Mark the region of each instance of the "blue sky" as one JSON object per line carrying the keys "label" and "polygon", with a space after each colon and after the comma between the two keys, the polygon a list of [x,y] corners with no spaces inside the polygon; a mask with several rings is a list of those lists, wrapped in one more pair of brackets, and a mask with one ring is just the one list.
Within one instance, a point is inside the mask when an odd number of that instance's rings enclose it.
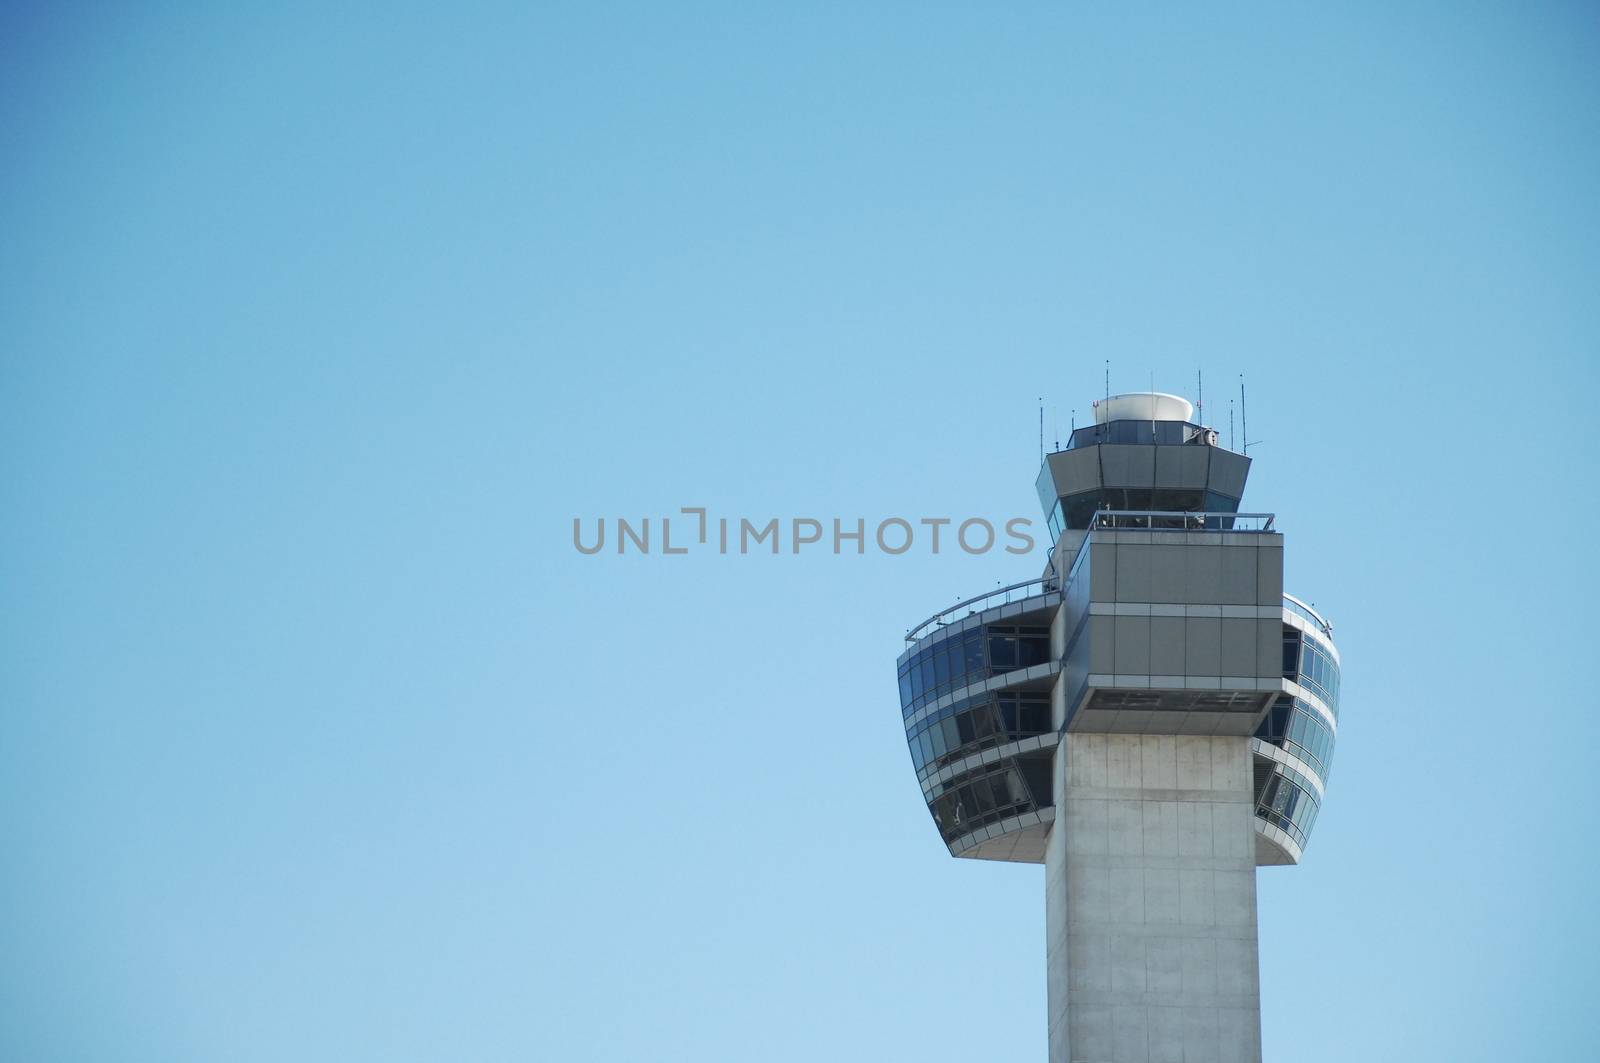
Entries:
{"label": "blue sky", "polygon": [[748,517],[1036,516],[1037,399],[1062,431],[1104,387],[1185,391],[1203,369],[1214,423],[1244,373],[1256,462],[1245,506],[1276,512],[1288,542],[1287,586],[1333,616],[1346,663],[1337,767],[1304,865],[1259,874],[1265,1051],[1277,1060],[1573,1060],[1596,1042],[1595,961],[1592,625],[1600,124],[1596,13],[1581,5],[1162,6],[1135,13],[1064,5],[703,6],[513,5],[105,9],[17,4],[0,9],[0,848],[0,1057],[35,1060],[946,1060],[1042,1057],[1045,1026],[1041,869],[951,861],[927,819],[903,744],[893,667],[906,627],[959,598],[1037,574],[1040,559],[1002,555],[578,556],[572,518],[661,516],[688,504]]}

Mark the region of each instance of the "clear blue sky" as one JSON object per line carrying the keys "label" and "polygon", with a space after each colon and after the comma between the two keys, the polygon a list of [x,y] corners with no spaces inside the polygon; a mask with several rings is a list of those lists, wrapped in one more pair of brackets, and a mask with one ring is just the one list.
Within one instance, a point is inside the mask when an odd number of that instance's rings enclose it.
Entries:
{"label": "clear blue sky", "polygon": [[905,627],[960,597],[1038,573],[1038,557],[579,557],[569,542],[573,516],[656,516],[690,504],[747,516],[1036,515],[1037,396],[1062,427],[1103,388],[1187,390],[1203,368],[1212,409],[1246,373],[1256,460],[1246,507],[1277,512],[1288,542],[1288,586],[1332,615],[1346,662],[1337,768],[1304,865],[1260,872],[1264,1031],[1269,1060],[1573,1060],[1596,1043],[1594,558],[1600,265],[1600,24],[1581,4],[1172,7],[1135,14],[1063,5],[397,7],[6,4],[0,29],[0,1058],[35,1061],[736,1061],[1041,1059],[1045,1048],[1041,869],[951,861],[928,820],[904,748],[893,667]]}

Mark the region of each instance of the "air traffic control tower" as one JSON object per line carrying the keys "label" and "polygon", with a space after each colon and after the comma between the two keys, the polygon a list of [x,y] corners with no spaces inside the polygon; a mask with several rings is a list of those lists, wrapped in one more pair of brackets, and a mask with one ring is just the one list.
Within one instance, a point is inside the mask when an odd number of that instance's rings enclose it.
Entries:
{"label": "air traffic control tower", "polygon": [[1270,514],[1239,512],[1251,459],[1218,445],[1217,432],[1196,423],[1192,404],[1170,394],[1113,396],[1097,404],[1094,425],[1074,431],[1067,447],[1046,457],[1037,484],[1054,544],[1044,576],[957,604],[911,629],[897,665],[903,716],[914,769],[939,834],[954,857],[1044,864],[1050,1063],[1242,1063],[1261,1060],[1255,868],[1298,863],[1323,798],[1336,734],[1340,666],[1329,623],[1282,587],[1284,538]]}

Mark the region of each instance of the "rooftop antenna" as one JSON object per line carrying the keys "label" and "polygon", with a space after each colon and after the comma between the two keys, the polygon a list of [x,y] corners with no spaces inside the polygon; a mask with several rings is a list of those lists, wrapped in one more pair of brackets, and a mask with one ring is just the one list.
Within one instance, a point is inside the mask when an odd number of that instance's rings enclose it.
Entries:
{"label": "rooftop antenna", "polygon": [[1044,410],[1042,397],[1039,397],[1039,448],[1041,465],[1044,461],[1045,454],[1044,447]]}
{"label": "rooftop antenna", "polygon": [[1052,427],[1052,434],[1054,442],[1054,450],[1058,452],[1061,450],[1059,434],[1059,407],[1052,407],[1051,417]]}
{"label": "rooftop antenna", "polygon": [[1203,395],[1203,378],[1202,371],[1197,369],[1197,400],[1196,404],[1197,414],[1197,419],[1203,428],[1205,425],[1205,421]]}
{"label": "rooftop antenna", "polygon": [[1229,404],[1229,450],[1236,450],[1234,431],[1234,403],[1230,397]]}
{"label": "rooftop antenna", "polygon": [[1245,400],[1245,388],[1244,377],[1241,372],[1240,377],[1240,429],[1242,448],[1242,453],[1248,455],[1248,449],[1251,444],[1248,433]]}
{"label": "rooftop antenna", "polygon": [[1106,404],[1104,428],[1108,429],[1109,425],[1109,359],[1105,359],[1105,382],[1104,386],[1105,394],[1104,399]]}

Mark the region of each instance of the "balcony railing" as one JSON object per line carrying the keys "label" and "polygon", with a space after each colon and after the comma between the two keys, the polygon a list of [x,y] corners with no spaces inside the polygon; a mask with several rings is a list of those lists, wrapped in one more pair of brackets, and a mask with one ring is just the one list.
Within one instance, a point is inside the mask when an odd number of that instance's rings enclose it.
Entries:
{"label": "balcony railing", "polygon": [[1320,631],[1331,640],[1333,632],[1332,624],[1313,608],[1292,595],[1285,593],[1283,599],[1285,608],[1316,625]]}
{"label": "balcony railing", "polygon": [[906,642],[914,642],[936,629],[957,621],[969,615],[999,606],[1037,596],[1057,590],[1057,581],[1052,577],[1041,577],[1006,586],[960,602],[936,614],[909,630],[906,636]]}
{"label": "balcony railing", "polygon": [[1265,513],[1100,510],[1093,513],[1088,530],[1213,531],[1252,532],[1270,532],[1274,530],[1275,514]]}

